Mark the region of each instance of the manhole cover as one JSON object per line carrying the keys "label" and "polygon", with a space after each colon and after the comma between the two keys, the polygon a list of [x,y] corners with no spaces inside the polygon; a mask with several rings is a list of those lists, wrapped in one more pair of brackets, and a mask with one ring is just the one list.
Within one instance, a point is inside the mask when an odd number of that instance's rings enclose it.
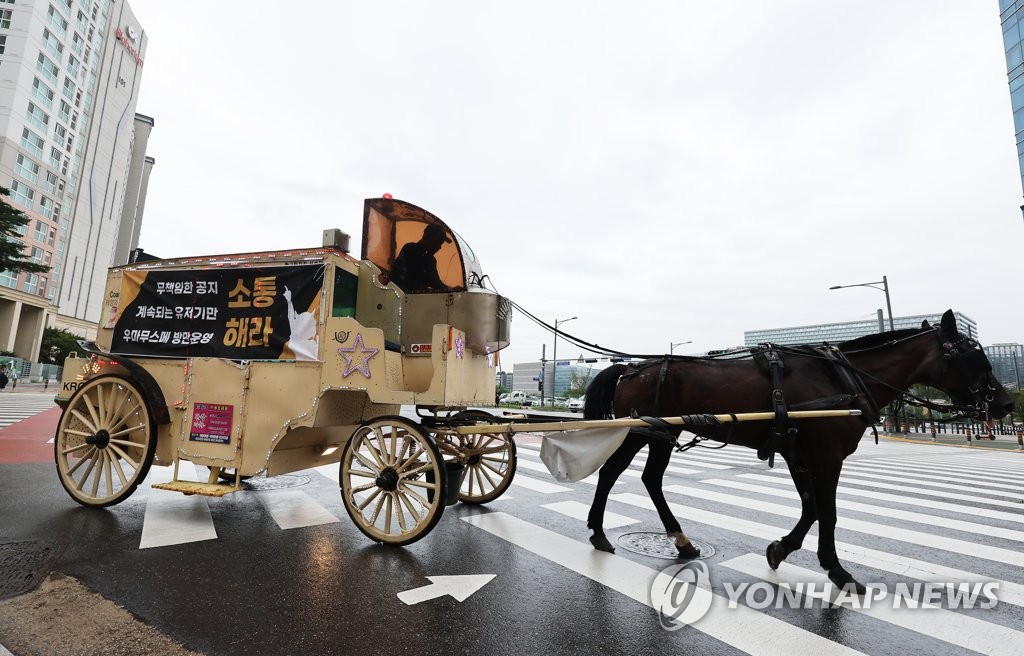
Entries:
{"label": "manhole cover", "polygon": [[260,491],[282,489],[297,487],[308,484],[311,479],[307,476],[286,474],[267,478],[257,477],[251,478],[242,482],[242,487],[247,490]]}
{"label": "manhole cover", "polygon": [[[643,555],[666,559],[679,560],[679,554],[673,540],[663,533],[651,532],[633,532],[620,535],[617,539],[618,545],[629,551]],[[700,554],[696,559],[705,559],[714,555],[715,549],[709,544],[690,538],[690,542],[696,547],[700,549]]]}
{"label": "manhole cover", "polygon": [[56,548],[51,545],[31,541],[0,544],[0,600],[20,595],[34,590],[48,573],[51,560],[56,553]]}

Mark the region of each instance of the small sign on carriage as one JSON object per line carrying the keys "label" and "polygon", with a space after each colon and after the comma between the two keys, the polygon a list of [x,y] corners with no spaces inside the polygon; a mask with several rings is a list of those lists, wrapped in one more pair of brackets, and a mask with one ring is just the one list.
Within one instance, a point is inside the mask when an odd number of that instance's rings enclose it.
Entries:
{"label": "small sign on carriage", "polygon": [[233,411],[233,405],[199,403],[195,403],[193,407],[192,420],[189,441],[224,444],[230,443]]}
{"label": "small sign on carriage", "polygon": [[417,343],[411,345],[410,350],[410,355],[431,355],[432,351],[432,343]]}

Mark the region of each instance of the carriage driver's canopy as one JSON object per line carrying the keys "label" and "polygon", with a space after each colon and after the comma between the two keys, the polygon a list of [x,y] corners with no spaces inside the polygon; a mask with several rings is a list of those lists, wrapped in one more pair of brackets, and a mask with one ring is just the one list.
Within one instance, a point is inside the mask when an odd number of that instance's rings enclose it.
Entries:
{"label": "carriage driver's canopy", "polygon": [[362,259],[371,261],[407,294],[466,291],[470,285],[479,286],[483,273],[470,246],[436,216],[410,203],[390,198],[365,199],[362,247]]}

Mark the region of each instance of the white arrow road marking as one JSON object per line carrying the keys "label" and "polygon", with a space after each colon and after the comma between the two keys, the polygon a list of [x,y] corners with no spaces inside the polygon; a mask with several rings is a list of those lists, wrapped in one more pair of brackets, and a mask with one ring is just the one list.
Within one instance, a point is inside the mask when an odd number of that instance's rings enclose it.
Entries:
{"label": "white arrow road marking", "polygon": [[413,605],[446,595],[453,596],[457,601],[462,602],[493,579],[496,575],[450,575],[448,576],[431,576],[425,577],[432,582],[428,585],[397,593],[398,598],[408,605]]}

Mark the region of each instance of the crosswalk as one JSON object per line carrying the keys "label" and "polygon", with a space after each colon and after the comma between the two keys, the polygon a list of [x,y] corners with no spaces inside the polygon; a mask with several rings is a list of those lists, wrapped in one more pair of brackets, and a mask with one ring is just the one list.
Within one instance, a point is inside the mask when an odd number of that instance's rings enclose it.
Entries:
{"label": "crosswalk", "polygon": [[[836,536],[839,557],[860,581],[889,595],[900,584],[996,585],[999,603],[983,612],[952,607],[945,595],[928,600],[933,609],[894,608],[884,595],[871,608],[843,606],[833,610],[886,626],[898,645],[925,639],[952,652],[1013,653],[1024,641],[1024,496],[1024,455],[885,443],[877,447],[866,441],[862,452],[846,463],[837,496],[839,519]],[[836,606],[835,591],[821,596],[829,584],[816,563],[816,531],[776,572],[767,567],[763,554],[765,544],[786,534],[800,513],[800,501],[784,468],[768,469],[751,450],[730,447],[674,456],[664,487],[671,509],[689,536],[715,544],[719,554],[707,562],[712,574],[708,614],[690,627],[751,655],[778,653],[782,648],[799,653],[860,653],[863,644],[823,630],[805,614],[772,612],[746,600],[729,599],[727,585],[756,583],[780,591],[796,581],[811,585],[810,592],[793,592],[797,605],[811,601],[817,584],[819,606]],[[618,549],[614,555],[592,550],[585,525],[594,479],[568,484],[554,482],[539,459],[539,444],[519,443],[519,467],[509,493],[480,512],[447,511],[478,530],[479,539],[504,541],[650,607],[650,586],[660,570],[672,563]],[[139,493],[147,496],[140,550],[219,538],[209,499],[149,491],[149,483],[170,478],[170,469],[155,467]],[[333,505],[305,489],[248,491],[282,531],[349,521],[339,500]],[[661,524],[639,478],[646,457],[643,451],[613,489],[604,526],[610,537],[641,528],[659,532]],[[338,465],[330,465],[303,472],[314,484],[337,489]],[[184,477],[206,475],[182,463]]]}
{"label": "crosswalk", "polygon": [[36,393],[32,392],[16,393],[6,391],[0,393],[0,429],[54,407],[54,393]]}

